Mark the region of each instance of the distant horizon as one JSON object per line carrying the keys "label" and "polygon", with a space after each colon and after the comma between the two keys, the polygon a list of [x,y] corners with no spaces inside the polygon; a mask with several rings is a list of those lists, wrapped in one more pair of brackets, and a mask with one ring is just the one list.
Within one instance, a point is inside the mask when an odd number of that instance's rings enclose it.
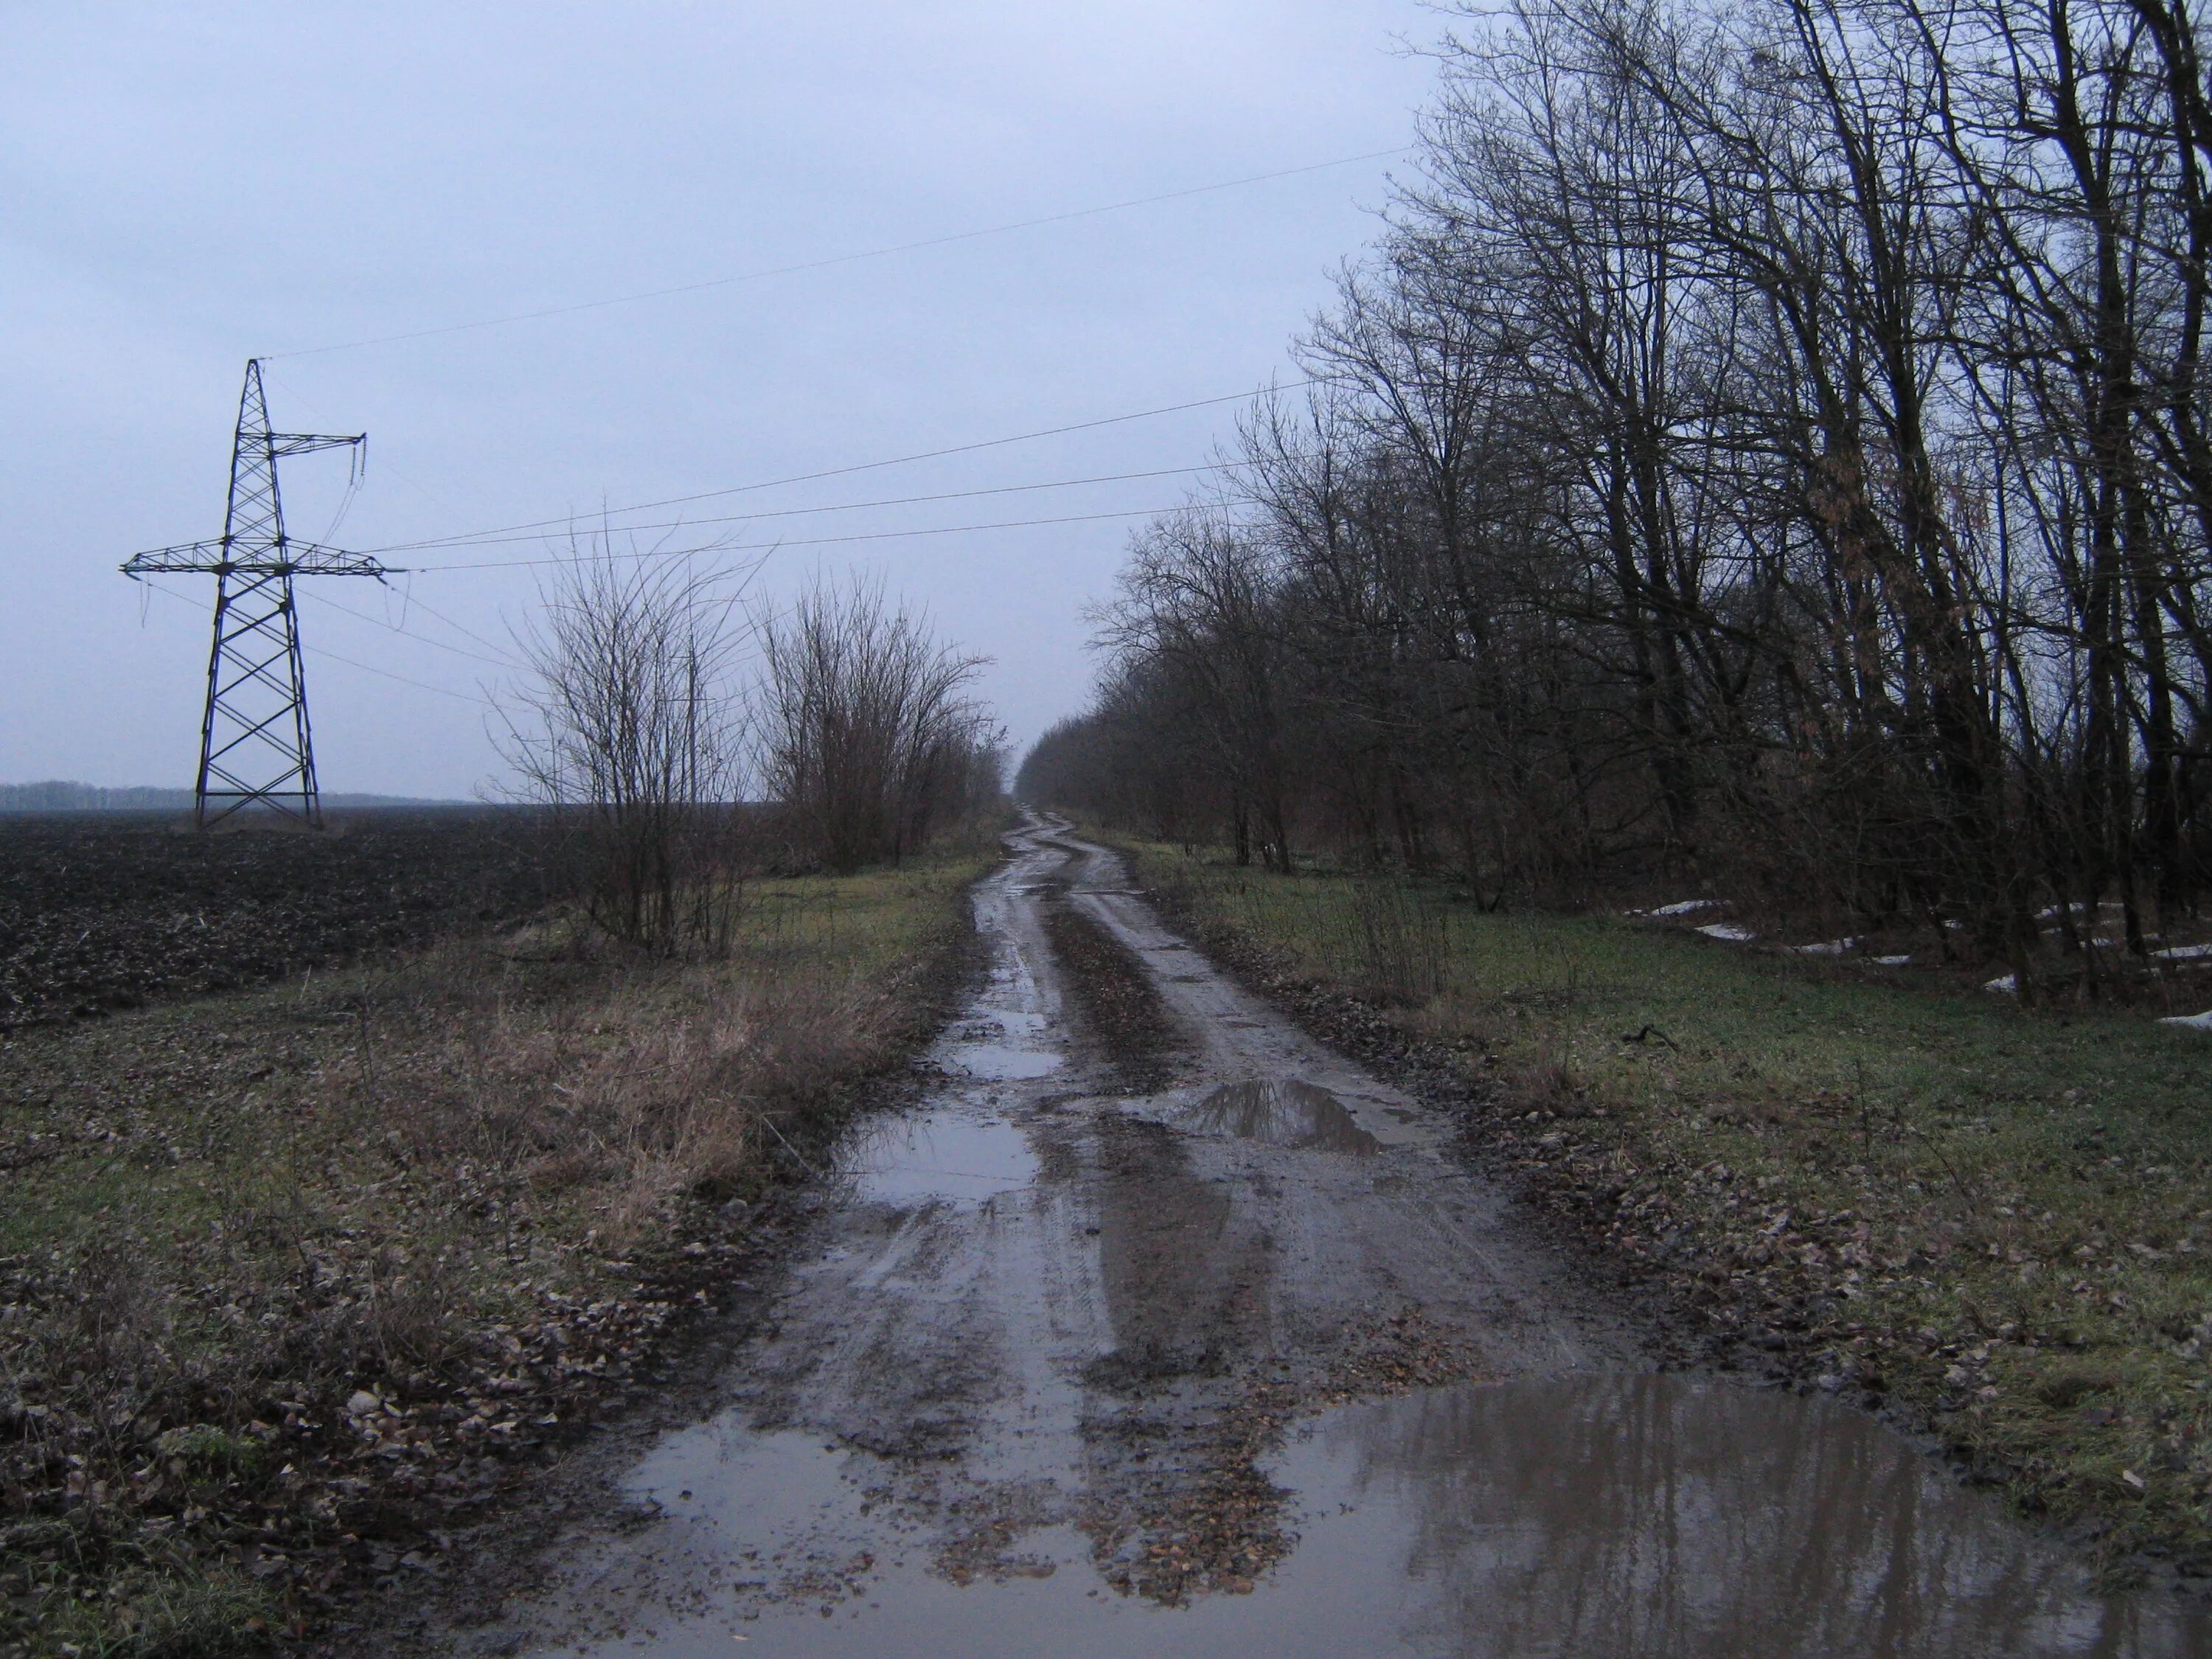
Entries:
{"label": "distant horizon", "polygon": [[[103,786],[50,777],[16,783],[0,781],[0,813],[190,810],[196,797],[191,786]],[[321,791],[318,798],[325,808],[383,805],[412,806],[477,806],[501,804],[457,797],[412,796],[362,791]]]}

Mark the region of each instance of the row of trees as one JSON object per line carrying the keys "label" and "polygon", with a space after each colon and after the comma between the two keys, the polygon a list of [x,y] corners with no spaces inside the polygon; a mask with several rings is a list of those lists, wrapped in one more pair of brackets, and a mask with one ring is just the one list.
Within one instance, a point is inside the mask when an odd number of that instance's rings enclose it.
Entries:
{"label": "row of trees", "polygon": [[1099,630],[1108,664],[1094,711],[1054,731],[1027,760],[1021,791],[1172,835],[1227,836],[1243,856],[1283,862],[1301,838],[1417,866],[1449,862],[1486,887],[1574,896],[1632,872],[1717,873],[1879,914],[1963,920],[1995,954],[2024,950],[2043,906],[2118,898],[2131,945],[2203,897],[2212,846],[2206,698],[2212,687],[2212,415],[2201,363],[2212,318],[2212,90],[2190,0],[1772,0],[1743,7],[1644,0],[1486,0],[1441,46],[1442,95],[1423,122],[1419,181],[1399,191],[1384,235],[1299,345],[1310,382],[1258,404],[1211,494],[1142,532]]}
{"label": "row of trees", "polygon": [[1004,734],[970,690],[986,660],[936,640],[925,617],[888,599],[881,582],[816,580],[781,612],[745,612],[726,576],[611,547],[602,535],[572,544],[519,639],[527,672],[501,714],[502,748],[525,800],[544,810],[558,864],[594,921],[625,939],[663,949],[726,945],[738,884],[759,869],[823,868],[841,874],[922,850],[939,831],[975,822],[1001,798]]}

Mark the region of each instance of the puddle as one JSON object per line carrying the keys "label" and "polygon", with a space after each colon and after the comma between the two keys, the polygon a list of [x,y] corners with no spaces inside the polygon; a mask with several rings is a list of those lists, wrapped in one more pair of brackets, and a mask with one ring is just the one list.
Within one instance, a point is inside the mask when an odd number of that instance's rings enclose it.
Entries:
{"label": "puddle", "polygon": [[1960,1490],[1878,1423],[1831,1402],[1667,1376],[1592,1376],[1435,1390],[1328,1412],[1299,1433],[1271,1474],[1291,1492],[1297,1547],[1252,1591],[1167,1610],[1102,1586],[1084,1538],[1060,1524],[1020,1534],[1014,1573],[959,1586],[932,1570],[929,1530],[896,1521],[888,1465],[800,1432],[750,1433],[726,1417],[666,1440],[631,1483],[667,1516],[655,1556],[724,1564],[687,1607],[583,1652],[726,1656],[738,1636],[757,1654],[950,1659],[2163,1659],[2209,1650],[2212,1613],[2151,1595],[2099,1597],[2075,1560],[2010,1524],[1990,1500]]}
{"label": "puddle", "polygon": [[[624,1485],[629,1494],[653,1506],[681,1547],[726,1563],[733,1588],[781,1591],[775,1581],[834,1562],[833,1575],[842,1579],[857,1557],[882,1547],[881,1529],[863,1524],[886,1480],[881,1463],[869,1455],[827,1443],[817,1435],[794,1430],[761,1433],[748,1431],[726,1415],[663,1439]],[[772,1552],[752,1548],[765,1538],[775,1540]]]}
{"label": "puddle", "polygon": [[945,1067],[980,1080],[1010,1081],[1033,1079],[1048,1075],[1062,1066],[1062,1054],[1001,1043],[962,1043],[945,1058]]}
{"label": "puddle", "polygon": [[2212,1613],[2157,1598],[2099,1597],[2076,1560],[2011,1523],[1990,1498],[1964,1491],[1873,1419],[1829,1401],[1668,1376],[1557,1379],[1442,1390],[1330,1413],[1293,1444],[1274,1478],[1298,1492],[1303,1540],[1287,1571],[1304,1595],[1361,1599],[1397,1626],[1401,1652],[1455,1656],[2172,1656],[2208,1651]]}
{"label": "puddle", "polygon": [[951,1074],[987,1081],[1020,1081],[1046,1076],[1059,1069],[1065,1061],[1048,1019],[1041,1012],[1018,1009],[1003,1009],[975,1015],[957,1023],[934,1047],[930,1057],[940,1069]]}
{"label": "puddle", "polygon": [[1337,1097],[1325,1089],[1299,1081],[1255,1080],[1222,1086],[1179,1114],[1182,1124],[1202,1133],[1224,1134],[1286,1146],[1367,1156],[1378,1149],[1378,1141],[1359,1125]]}
{"label": "puddle", "polygon": [[856,1200],[909,1206],[933,1200],[972,1203],[1033,1184],[1038,1176],[1040,1164],[1021,1131],[1000,1116],[978,1114],[975,1108],[949,1108],[910,1116],[876,1119],[866,1122],[848,1139],[838,1158],[839,1172],[851,1181]]}

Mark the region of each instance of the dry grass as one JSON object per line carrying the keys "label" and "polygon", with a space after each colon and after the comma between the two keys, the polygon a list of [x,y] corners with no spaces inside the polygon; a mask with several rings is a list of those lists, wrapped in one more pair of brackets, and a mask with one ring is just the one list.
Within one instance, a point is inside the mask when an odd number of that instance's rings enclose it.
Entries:
{"label": "dry grass", "polygon": [[962,950],[973,860],[899,872],[761,884],[733,960],[687,964],[622,953],[559,927],[441,946],[397,965],[15,1036],[0,1045],[0,1654],[241,1654],[307,1627],[354,1587],[434,1560],[438,1533],[501,1499],[574,1423],[642,1384],[663,1330],[693,1296],[712,1294],[712,1255],[742,1242],[749,1202],[799,1170],[836,1132],[859,1079],[896,1060],[933,1020],[947,968]]}
{"label": "dry grass", "polygon": [[1668,1279],[1724,1335],[1770,1352],[1807,1380],[1875,1401],[1930,1429],[2030,1512],[2095,1545],[2115,1572],[2147,1555],[2212,1571],[2212,1119],[2205,1112],[2212,1039],[2128,1012],[2035,1010],[1974,990],[1884,982],[1878,969],[1759,954],[1668,929],[1529,913],[1491,915],[1437,889],[1406,888],[1405,951],[1378,950],[1364,882],[1320,875],[1275,876],[1156,848],[1143,854],[1144,872],[1174,905],[1297,1000],[1305,985],[1359,995],[1366,1012],[1307,1008],[1348,1042],[1422,1054],[1468,1101],[1470,1133],[1526,1170],[1533,1188],[1576,1216],[1632,1276]]}

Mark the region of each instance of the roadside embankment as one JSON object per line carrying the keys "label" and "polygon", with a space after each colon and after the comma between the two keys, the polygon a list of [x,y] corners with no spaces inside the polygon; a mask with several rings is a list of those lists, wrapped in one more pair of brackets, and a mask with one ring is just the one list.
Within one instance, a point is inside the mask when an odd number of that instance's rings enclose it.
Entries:
{"label": "roadside embankment", "polygon": [[674,962],[620,951],[557,922],[443,945],[392,963],[0,1037],[0,1655],[238,1655],[312,1632],[362,1588],[441,1575],[453,1534],[508,1504],[579,1431],[655,1386],[688,1313],[745,1293],[742,1275],[781,1227],[780,1190],[814,1164],[860,1092],[934,1030],[973,936],[964,890],[988,862],[980,854],[870,874],[752,883],[727,959]]}
{"label": "roadside embankment", "polygon": [[2148,1559],[2193,1576],[2212,1573],[2212,1057],[2203,1036],[2125,1015],[2023,1011],[1996,997],[1883,985],[1862,968],[1775,957],[1628,921],[1486,912],[1442,887],[1387,878],[1269,873],[1156,846],[1136,848],[1139,878],[1167,910],[1324,1036],[1462,1103],[1471,1142],[1521,1173],[1528,1196],[1579,1231],[1625,1279],[1667,1283],[1726,1352],[1866,1403],[1938,1438],[1977,1478],[2001,1484],[2022,1511],[2094,1548],[2108,1573],[2125,1577]]}

